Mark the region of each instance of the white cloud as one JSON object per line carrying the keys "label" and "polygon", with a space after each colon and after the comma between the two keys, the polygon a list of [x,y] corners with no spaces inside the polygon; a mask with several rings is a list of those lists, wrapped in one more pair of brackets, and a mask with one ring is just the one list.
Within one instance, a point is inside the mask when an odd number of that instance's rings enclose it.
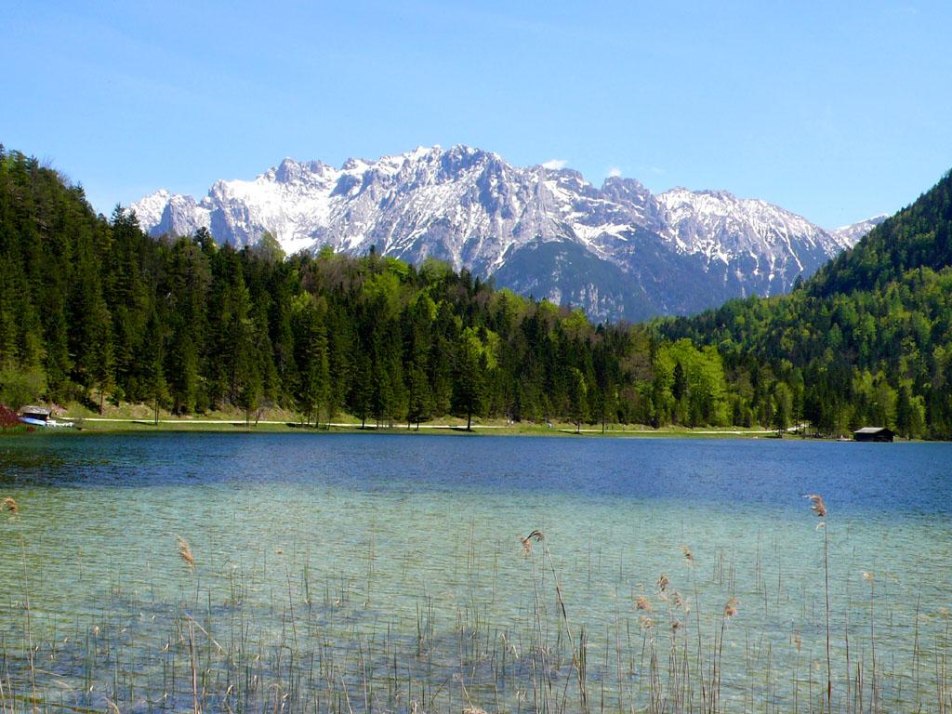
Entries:
{"label": "white cloud", "polygon": [[612,178],[618,178],[622,176],[622,170],[618,167],[611,167],[608,172],[608,176]]}
{"label": "white cloud", "polygon": [[566,160],[556,159],[552,159],[541,164],[544,169],[551,170],[558,170],[562,169],[566,167],[568,163]]}

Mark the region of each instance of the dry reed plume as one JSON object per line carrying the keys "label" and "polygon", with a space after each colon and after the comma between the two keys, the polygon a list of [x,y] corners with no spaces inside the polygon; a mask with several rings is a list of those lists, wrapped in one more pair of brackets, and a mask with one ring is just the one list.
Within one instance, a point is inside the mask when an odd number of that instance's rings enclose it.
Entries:
{"label": "dry reed plume", "polygon": [[17,514],[19,511],[19,507],[16,501],[11,497],[5,497],[3,500],[3,504],[4,508],[13,514]]}
{"label": "dry reed plume", "polygon": [[658,579],[657,584],[659,591],[663,593],[666,589],[670,582],[669,578],[663,572]]}
{"label": "dry reed plume", "polygon": [[636,599],[636,610],[642,610],[646,612],[652,612],[653,608],[649,600],[644,596],[638,596]]}
{"label": "dry reed plume", "polygon": [[822,496],[818,494],[811,494],[807,495],[811,502],[811,508],[817,517],[821,518],[825,518],[827,514],[827,510]]}
{"label": "dry reed plume", "polygon": [[739,600],[735,597],[730,597],[724,607],[724,617],[729,619],[734,617],[738,611]]}
{"label": "dry reed plume", "polygon": [[533,542],[538,542],[544,540],[544,535],[542,531],[534,530],[524,538],[520,537],[520,539],[523,549],[523,554],[528,557],[532,552]]}
{"label": "dry reed plume", "polygon": [[688,606],[687,602],[679,591],[675,591],[673,595],[673,603],[675,607],[684,611],[685,612],[689,612],[690,608]]}
{"label": "dry reed plume", "polygon": [[686,545],[682,545],[681,548],[683,555],[689,566],[693,566],[695,561],[694,560],[694,556],[692,550]]}
{"label": "dry reed plume", "polygon": [[185,538],[179,536],[177,539],[180,556],[190,568],[195,568],[196,561],[189,544]]}

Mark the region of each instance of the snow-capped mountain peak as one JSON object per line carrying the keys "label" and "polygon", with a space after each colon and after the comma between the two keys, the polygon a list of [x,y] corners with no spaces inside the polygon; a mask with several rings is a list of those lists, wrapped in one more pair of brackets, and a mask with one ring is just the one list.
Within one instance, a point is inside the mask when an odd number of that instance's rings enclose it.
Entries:
{"label": "snow-capped mountain peak", "polygon": [[[690,191],[682,187],[659,194],[658,199],[664,208],[667,233],[680,249],[690,253],[702,253],[710,258],[729,263],[745,256],[758,263],[755,272],[773,277],[789,273],[787,262],[792,259],[796,275],[802,273],[807,267],[799,256],[804,250],[820,254],[825,261],[842,249],[835,237],[802,217],[759,199],[741,199],[725,190]],[[783,291],[793,284],[782,281],[779,287]]]}
{"label": "snow-capped mountain peak", "polygon": [[[217,181],[201,201],[161,190],[132,205],[144,229],[153,234],[187,235],[204,226],[220,241],[248,246],[270,231],[288,253],[330,246],[353,254],[370,250],[416,262],[435,257],[526,291],[582,304],[595,317],[639,319],[649,314],[695,311],[735,295],[776,293],[789,289],[797,276],[809,274],[851,242],[851,236],[829,233],[799,216],[757,199],[740,199],[725,191],[691,191],[680,187],[655,196],[636,179],[609,177],[598,189],[573,169],[539,166],[515,168],[497,154],[460,144],[446,150],[436,145],[372,160],[348,159],[338,169],[318,161],[299,162],[289,157],[252,180]],[[596,285],[586,271],[604,273],[612,288]],[[684,274],[691,285],[669,282],[671,274]]]}

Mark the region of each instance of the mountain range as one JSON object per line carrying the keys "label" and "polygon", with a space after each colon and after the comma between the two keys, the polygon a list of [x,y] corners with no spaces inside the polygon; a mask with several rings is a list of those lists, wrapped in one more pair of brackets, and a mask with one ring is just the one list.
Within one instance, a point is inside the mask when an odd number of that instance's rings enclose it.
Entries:
{"label": "mountain range", "polygon": [[696,313],[738,296],[781,294],[862,237],[880,218],[830,232],[791,212],[759,199],[741,199],[725,191],[691,191],[681,187],[655,195],[634,178],[609,177],[599,189],[570,168],[514,167],[494,153],[465,146],[423,148],[373,161],[349,159],[338,169],[318,161],[304,162],[286,159],[253,180],[218,180],[201,200],[160,190],[132,204],[141,226],[151,235],[189,235],[204,227],[219,241],[241,246],[254,245],[267,232],[274,236],[286,252],[316,251],[325,246],[354,255],[371,250],[418,264],[430,257],[440,259],[523,294],[583,308],[594,320],[639,321],[656,315]]}

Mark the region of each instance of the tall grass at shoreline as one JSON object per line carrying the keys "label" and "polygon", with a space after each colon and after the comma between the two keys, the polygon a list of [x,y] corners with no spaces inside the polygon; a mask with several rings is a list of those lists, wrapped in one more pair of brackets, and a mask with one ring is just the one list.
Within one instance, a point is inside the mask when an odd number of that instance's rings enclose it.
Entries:
{"label": "tall grass at shoreline", "polygon": [[[572,537],[555,523],[530,524],[519,533],[490,535],[473,520],[437,537],[387,531],[374,517],[344,534],[321,532],[309,542],[251,544],[239,560],[220,545],[230,524],[221,522],[157,536],[157,550],[144,562],[117,548],[107,554],[76,552],[54,564],[27,498],[17,498],[23,509],[0,513],[0,575],[6,583],[0,603],[0,714],[40,711],[595,712],[829,712],[952,711],[952,621],[940,602],[907,602],[914,589],[884,573],[867,579],[853,555],[848,528],[820,543],[812,521],[803,520],[803,547],[792,556],[781,542],[758,543],[753,558],[738,549],[732,535],[715,542],[685,542],[680,532],[648,541],[606,536],[594,523],[590,538]],[[63,589],[93,593],[78,603],[58,595]],[[346,551],[328,567],[327,548]],[[752,540],[762,535],[738,530]]]}

